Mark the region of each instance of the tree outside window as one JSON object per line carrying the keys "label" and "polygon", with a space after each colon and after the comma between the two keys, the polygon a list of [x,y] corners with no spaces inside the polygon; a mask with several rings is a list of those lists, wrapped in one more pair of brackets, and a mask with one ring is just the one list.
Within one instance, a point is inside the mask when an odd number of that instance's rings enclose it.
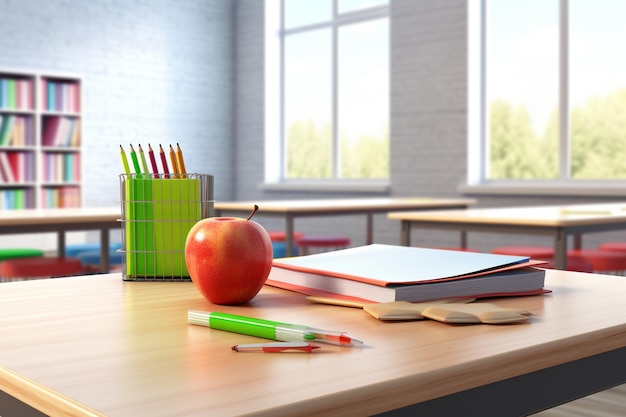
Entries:
{"label": "tree outside window", "polygon": [[484,88],[487,153],[485,175],[488,180],[626,180],[626,55],[622,51],[621,45],[626,37],[626,3],[622,0],[527,0],[523,1],[485,0]]}
{"label": "tree outside window", "polygon": [[282,0],[283,17],[281,33],[282,59],[281,99],[283,158],[284,164],[282,179],[289,180],[385,179],[389,177],[389,37],[387,0]]}

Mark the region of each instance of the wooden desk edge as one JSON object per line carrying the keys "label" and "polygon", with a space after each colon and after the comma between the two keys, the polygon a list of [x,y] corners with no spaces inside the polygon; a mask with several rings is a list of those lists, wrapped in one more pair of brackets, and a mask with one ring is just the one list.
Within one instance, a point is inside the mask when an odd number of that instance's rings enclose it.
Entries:
{"label": "wooden desk edge", "polygon": [[[541,371],[626,347],[623,336],[626,331],[626,324],[614,328],[578,337],[538,346],[531,352],[527,349],[522,349],[512,357],[488,357],[473,363],[460,376],[457,371],[436,371],[426,375],[417,375],[370,386],[363,389],[341,392],[322,398],[313,399],[300,406],[306,413],[297,413],[301,416],[316,416],[329,415],[356,416],[377,414],[389,412],[487,385],[526,375],[536,371]],[[254,415],[265,416],[294,416],[294,410],[289,406],[275,409],[266,410]],[[425,378],[429,380],[426,389],[415,390],[416,386],[423,385]],[[601,339],[599,344],[589,343]],[[550,364],[545,366],[547,359]]]}
{"label": "wooden desk edge", "polygon": [[0,366],[0,389],[14,398],[30,406],[47,415],[81,416],[82,417],[106,417],[102,414],[83,405],[25,377],[5,367]]}

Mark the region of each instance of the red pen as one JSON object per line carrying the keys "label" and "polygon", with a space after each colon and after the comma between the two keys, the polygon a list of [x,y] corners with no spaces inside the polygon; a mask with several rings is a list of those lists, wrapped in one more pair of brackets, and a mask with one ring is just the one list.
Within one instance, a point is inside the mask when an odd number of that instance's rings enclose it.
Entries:
{"label": "red pen", "polygon": [[248,344],[241,344],[233,346],[231,349],[238,352],[254,352],[277,353],[292,351],[300,351],[310,353],[314,350],[321,347],[307,342],[270,342],[272,343]]}
{"label": "red pen", "polygon": [[160,151],[160,156],[163,167],[164,174],[164,178],[169,178],[169,171],[166,158],[165,153],[161,145],[159,145]]}

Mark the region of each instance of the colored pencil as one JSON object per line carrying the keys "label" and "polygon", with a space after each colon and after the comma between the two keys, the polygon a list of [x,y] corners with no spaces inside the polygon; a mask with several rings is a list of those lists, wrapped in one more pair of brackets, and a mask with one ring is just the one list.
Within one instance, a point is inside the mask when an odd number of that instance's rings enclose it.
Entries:
{"label": "colored pencil", "polygon": [[123,165],[125,173],[127,174],[131,174],[127,158],[122,146],[121,144],[120,147],[120,152]]}
{"label": "colored pencil", "polygon": [[140,144],[138,146],[138,151],[140,158],[141,163],[144,174],[148,175],[150,171],[149,170],[146,160],[145,155],[142,148]]}
{"label": "colored pencil", "polygon": [[154,154],[154,152],[149,143],[148,145],[148,153],[151,164],[153,170],[154,178],[159,178],[159,172]]}
{"label": "colored pencil", "polygon": [[169,173],[169,171],[167,161],[164,150],[163,149],[161,145],[159,143],[160,154],[160,158],[162,163],[164,175],[164,178],[170,178]]}
{"label": "colored pencil", "polygon": [[141,170],[139,164],[136,153],[131,143],[130,147],[131,151],[130,153],[133,164],[135,171],[136,174],[141,174]]}
{"label": "colored pencil", "polygon": [[186,170],[183,156],[182,151],[179,144],[177,142],[177,148],[176,153],[178,165],[178,168],[182,177],[186,179]]}
{"label": "colored pencil", "polygon": [[176,154],[170,143],[170,158],[175,179],[176,178],[178,178],[180,173],[180,168],[179,170]]}

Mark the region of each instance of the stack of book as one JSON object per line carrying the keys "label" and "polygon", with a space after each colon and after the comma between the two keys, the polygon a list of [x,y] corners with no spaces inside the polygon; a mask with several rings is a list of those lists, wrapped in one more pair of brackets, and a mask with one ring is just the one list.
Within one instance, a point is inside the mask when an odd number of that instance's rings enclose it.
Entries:
{"label": "stack of book", "polygon": [[320,295],[341,298],[353,298],[375,302],[405,301],[418,302],[449,298],[477,298],[542,294],[549,291],[544,288],[545,270],[533,267],[546,262],[532,260],[527,257],[376,244],[304,256],[275,259],[267,281],[268,285],[312,295]]}

